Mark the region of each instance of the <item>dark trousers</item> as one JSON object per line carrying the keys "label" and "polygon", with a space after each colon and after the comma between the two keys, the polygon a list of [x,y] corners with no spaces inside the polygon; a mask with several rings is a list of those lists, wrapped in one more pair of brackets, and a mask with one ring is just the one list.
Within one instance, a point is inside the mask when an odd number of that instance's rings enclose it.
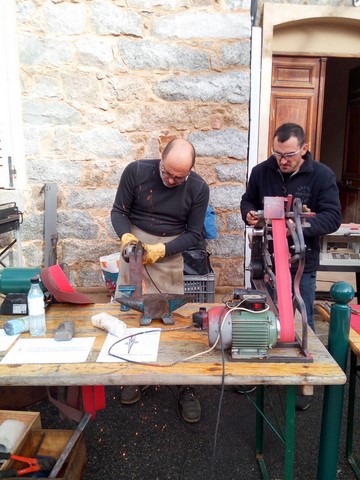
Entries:
{"label": "dark trousers", "polygon": [[[314,272],[303,273],[300,282],[300,293],[304,301],[306,309],[308,325],[315,331],[314,318],[313,320],[314,306],[316,286],[316,271]],[[292,274],[292,281],[294,281],[295,274]]]}

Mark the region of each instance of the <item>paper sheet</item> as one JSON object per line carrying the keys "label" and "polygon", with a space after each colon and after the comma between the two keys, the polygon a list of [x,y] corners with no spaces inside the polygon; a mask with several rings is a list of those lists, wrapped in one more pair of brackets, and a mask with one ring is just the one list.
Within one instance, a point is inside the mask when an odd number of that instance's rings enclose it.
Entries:
{"label": "paper sheet", "polygon": [[[158,353],[161,329],[145,328],[132,328],[126,330],[122,338],[127,338],[124,340],[119,342],[120,338],[110,334],[108,334],[96,362],[122,362],[129,360],[146,363],[151,362],[156,362]],[[112,356],[108,354],[110,347],[113,354],[123,357],[123,359]]]}
{"label": "paper sheet", "polygon": [[14,335],[10,336],[6,334],[4,329],[0,329],[0,351],[6,351],[11,345],[18,337],[20,335]]}
{"label": "paper sheet", "polygon": [[42,363],[77,363],[86,362],[88,356],[94,343],[95,337],[88,337],[84,338],[74,338],[69,341],[64,341],[58,342],[51,338],[27,339],[19,339],[6,355],[1,362],[5,364],[19,364]]}

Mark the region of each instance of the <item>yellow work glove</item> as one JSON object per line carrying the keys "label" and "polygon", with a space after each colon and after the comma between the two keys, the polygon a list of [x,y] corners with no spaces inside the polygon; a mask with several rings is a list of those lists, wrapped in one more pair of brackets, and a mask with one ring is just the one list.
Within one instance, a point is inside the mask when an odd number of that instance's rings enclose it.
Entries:
{"label": "yellow work glove", "polygon": [[154,263],[165,256],[165,244],[161,243],[156,243],[158,244],[143,244],[144,253],[143,256],[142,263],[146,265],[149,265]]}
{"label": "yellow work glove", "polygon": [[121,240],[121,254],[125,261],[126,260],[128,263],[128,256],[125,251],[125,249],[131,245],[135,245],[137,244],[139,240],[133,234],[129,233],[126,233],[122,235]]}

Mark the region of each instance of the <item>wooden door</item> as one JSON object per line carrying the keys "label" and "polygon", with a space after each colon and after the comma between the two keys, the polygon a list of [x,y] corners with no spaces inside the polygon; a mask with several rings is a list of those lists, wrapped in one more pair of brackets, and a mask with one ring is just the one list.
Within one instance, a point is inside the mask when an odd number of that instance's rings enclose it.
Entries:
{"label": "wooden door", "polygon": [[268,149],[270,154],[272,150],[272,137],[273,133],[281,124],[290,122],[299,124],[303,127],[307,135],[310,150],[314,158],[318,160],[320,157],[322,118],[326,63],[326,58],[273,56],[271,91],[270,118],[269,121],[270,132]]}
{"label": "wooden door", "polygon": [[342,176],[340,191],[340,196],[342,208],[343,220],[346,223],[351,222],[360,223],[360,67],[350,70],[349,79],[348,102],[347,110],[344,157]]}

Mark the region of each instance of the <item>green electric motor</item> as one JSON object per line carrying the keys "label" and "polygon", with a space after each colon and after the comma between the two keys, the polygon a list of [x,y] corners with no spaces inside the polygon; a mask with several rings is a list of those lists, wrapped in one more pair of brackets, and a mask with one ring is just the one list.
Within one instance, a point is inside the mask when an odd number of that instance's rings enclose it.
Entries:
{"label": "green electric motor", "polygon": [[[209,328],[208,332],[209,344],[212,348],[215,344],[217,349],[223,348],[230,351],[233,360],[253,359],[264,359],[268,354],[268,350],[275,346],[280,336],[280,323],[273,312],[265,308],[261,310],[255,310],[240,308],[216,307],[209,308]],[[262,307],[262,303],[258,303],[259,306]],[[221,339],[220,336],[220,328],[221,330]]]}

